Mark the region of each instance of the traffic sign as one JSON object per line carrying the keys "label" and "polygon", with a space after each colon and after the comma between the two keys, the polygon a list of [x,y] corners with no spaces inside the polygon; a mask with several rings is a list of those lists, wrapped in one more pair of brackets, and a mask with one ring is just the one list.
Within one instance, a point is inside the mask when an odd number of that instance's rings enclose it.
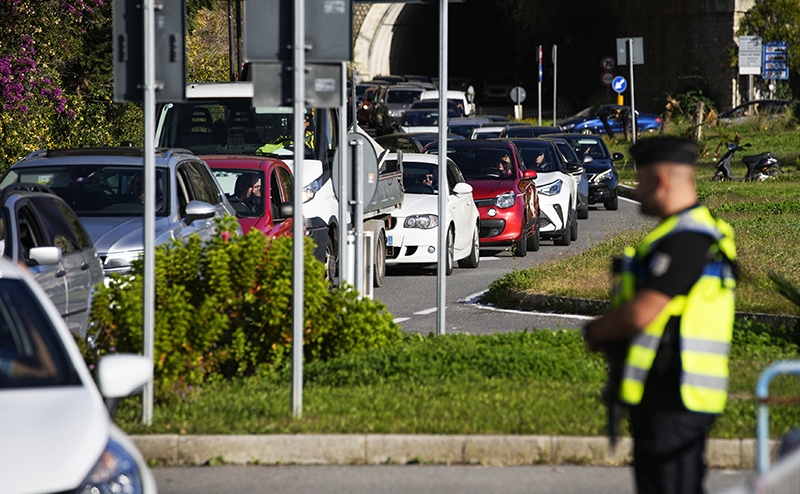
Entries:
{"label": "traffic sign", "polygon": [[613,73],[609,72],[603,72],[601,77],[601,81],[603,85],[607,86],[611,86],[612,82],[614,78],[615,77]]}
{"label": "traffic sign", "polygon": [[516,104],[520,104],[525,101],[527,94],[524,88],[520,86],[516,86],[509,91],[509,96],[512,101]]}
{"label": "traffic sign", "polygon": [[627,87],[627,83],[626,79],[622,76],[616,76],[612,81],[611,85],[613,90],[618,93],[621,93],[625,91]]}
{"label": "traffic sign", "polygon": [[615,68],[616,64],[614,58],[610,56],[605,56],[601,61],[601,65],[604,71],[609,71]]}
{"label": "traffic sign", "polygon": [[788,47],[788,43],[784,41],[774,41],[763,44],[763,68],[762,77],[766,80],[787,80],[789,76]]}
{"label": "traffic sign", "polygon": [[762,38],[758,36],[739,36],[739,55],[738,60],[739,74],[749,75],[761,74],[762,68]]}

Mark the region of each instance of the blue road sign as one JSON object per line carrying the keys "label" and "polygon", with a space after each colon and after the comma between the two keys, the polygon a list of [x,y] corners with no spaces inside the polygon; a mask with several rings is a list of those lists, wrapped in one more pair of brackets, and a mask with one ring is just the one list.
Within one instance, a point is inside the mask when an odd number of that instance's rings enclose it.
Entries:
{"label": "blue road sign", "polygon": [[620,93],[624,92],[627,87],[627,83],[626,79],[622,76],[616,76],[612,82],[612,87],[616,93]]}

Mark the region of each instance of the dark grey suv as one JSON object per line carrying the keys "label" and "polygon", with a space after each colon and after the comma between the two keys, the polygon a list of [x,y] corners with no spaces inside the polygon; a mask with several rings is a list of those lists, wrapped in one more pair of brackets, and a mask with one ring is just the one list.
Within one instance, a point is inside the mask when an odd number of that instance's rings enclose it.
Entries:
{"label": "dark grey suv", "polygon": [[[0,188],[19,182],[31,182],[47,186],[71,206],[88,232],[102,260],[105,273],[129,271],[132,261],[143,253],[143,193],[143,149],[131,147],[89,148],[37,151],[12,166],[0,182]],[[216,233],[215,219],[226,215],[235,216],[235,211],[228,201],[206,163],[189,151],[181,149],[158,149],[155,156],[156,178],[155,196],[156,202],[156,244],[195,234],[208,241]]]}
{"label": "dark grey suv", "polygon": [[12,185],[4,188],[0,196],[0,247],[4,256],[19,264],[25,265],[56,306],[70,330],[82,337],[86,334],[94,286],[103,281],[103,272],[101,262],[90,237],[75,214],[66,202],[47,188],[33,183]]}

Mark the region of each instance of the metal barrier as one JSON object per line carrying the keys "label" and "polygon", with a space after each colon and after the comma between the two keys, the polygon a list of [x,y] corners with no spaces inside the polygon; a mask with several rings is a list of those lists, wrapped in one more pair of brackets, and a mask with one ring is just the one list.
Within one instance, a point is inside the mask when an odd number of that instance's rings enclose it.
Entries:
{"label": "metal barrier", "polygon": [[758,402],[756,431],[757,435],[756,455],[757,475],[750,486],[740,486],[726,490],[723,494],[779,494],[800,493],[800,449],[794,451],[779,459],[774,467],[770,470],[769,435],[769,412],[768,407],[770,400],[768,396],[769,384],[775,376],[787,374],[800,374],[800,361],[781,361],[771,365],[760,375],[756,388],[756,395]]}

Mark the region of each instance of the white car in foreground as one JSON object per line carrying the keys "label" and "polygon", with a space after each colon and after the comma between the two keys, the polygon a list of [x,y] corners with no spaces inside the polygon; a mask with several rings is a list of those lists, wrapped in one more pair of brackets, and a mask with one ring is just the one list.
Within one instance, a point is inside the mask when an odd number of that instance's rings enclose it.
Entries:
{"label": "white car in foreground", "polygon": [[115,399],[129,395],[152,379],[153,366],[149,359],[136,355],[113,355],[104,357],[98,366],[98,378],[104,393],[98,391],[70,331],[53,304],[32,277],[10,261],[0,258],[0,427],[4,447],[0,449],[0,492],[7,494],[40,493],[90,493],[153,494],[157,492],[155,479],[135,445],[111,420],[104,398]]}
{"label": "white car in foreground", "polygon": [[558,150],[552,141],[535,138],[512,139],[521,155],[526,168],[536,171],[537,175],[534,181],[539,199],[539,230],[542,239],[553,239],[555,245],[569,245],[578,238],[577,187],[576,181],[565,168]]}
{"label": "white car in foreground", "polygon": [[[447,194],[446,217],[447,238],[446,275],[451,274],[457,260],[459,267],[478,268],[480,250],[479,241],[479,217],[472,193],[472,187],[466,183],[459,169],[451,160],[447,160],[447,184],[440,188],[438,184],[438,156],[427,154],[409,154],[402,154],[403,180],[405,190],[402,208],[391,213],[395,220],[393,229],[387,230],[387,246],[389,250],[386,265],[412,264],[425,265],[436,264],[438,260],[438,194],[440,190]],[[387,161],[399,159],[397,154],[389,154]]]}

